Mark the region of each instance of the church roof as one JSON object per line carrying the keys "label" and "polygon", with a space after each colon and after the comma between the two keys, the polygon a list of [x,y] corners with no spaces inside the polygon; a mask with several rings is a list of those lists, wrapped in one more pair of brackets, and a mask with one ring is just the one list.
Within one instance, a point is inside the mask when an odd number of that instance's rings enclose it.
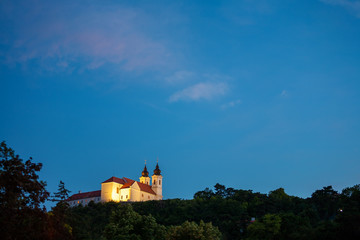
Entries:
{"label": "church roof", "polygon": [[101,190],[97,190],[99,191],[94,191],[81,193],[75,194],[71,196],[67,199],[67,201],[71,201],[74,200],[90,198],[95,197],[100,197],[101,195]]}
{"label": "church roof", "polygon": [[161,175],[161,171],[158,165],[158,162],[154,171],[154,175]]}
{"label": "church roof", "polygon": [[156,193],[152,190],[151,186],[148,185],[143,183],[137,182],[137,184],[138,184],[141,191],[148,192],[148,193],[156,195]]}
{"label": "church roof", "polygon": [[120,188],[124,189],[122,188],[127,188],[131,186],[135,181],[131,179],[123,177],[123,178],[125,182],[125,184]]}
{"label": "church roof", "polygon": [[116,177],[112,177],[107,180],[102,183],[113,182],[115,182],[120,184],[124,184],[127,182],[123,180],[125,179],[118,178]]}
{"label": "church roof", "polygon": [[[152,190],[151,186],[147,185],[148,184],[141,183],[137,181],[136,181],[141,191],[145,192],[155,195],[157,194]],[[127,182],[121,187],[121,189],[128,188],[133,185],[133,184],[135,181],[131,179],[127,178],[124,177],[123,179]]]}
{"label": "church roof", "polygon": [[156,195],[156,193],[152,190],[151,186],[143,183],[138,182],[128,178],[124,177],[122,178],[112,177],[102,183],[115,182],[120,184],[124,184],[123,185],[121,188],[122,189],[128,188],[132,186],[134,182],[137,182],[138,186],[139,186],[140,190],[148,193]]}
{"label": "church roof", "polygon": [[148,177],[149,173],[147,170],[146,163],[144,169],[142,172],[142,177]]}

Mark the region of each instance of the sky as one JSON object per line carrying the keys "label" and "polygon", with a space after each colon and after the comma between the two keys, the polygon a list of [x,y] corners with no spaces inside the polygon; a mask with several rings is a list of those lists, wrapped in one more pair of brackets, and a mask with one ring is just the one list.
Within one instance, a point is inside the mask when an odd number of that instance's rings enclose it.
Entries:
{"label": "sky", "polygon": [[360,183],[360,0],[214,1],[127,1],[100,0],[84,1],[2,0],[0,4],[0,141],[4,141],[24,159],[32,158],[43,165],[39,178],[46,181],[50,192],[55,192],[61,179],[72,193],[100,190],[102,182],[113,176],[139,179],[146,158],[149,173],[155,168],[157,157],[164,178],[163,193],[165,199],[177,198],[190,199],[196,192],[219,183],[229,187],[265,193],[283,186],[288,194],[304,197],[325,186],[331,185],[338,191]]}

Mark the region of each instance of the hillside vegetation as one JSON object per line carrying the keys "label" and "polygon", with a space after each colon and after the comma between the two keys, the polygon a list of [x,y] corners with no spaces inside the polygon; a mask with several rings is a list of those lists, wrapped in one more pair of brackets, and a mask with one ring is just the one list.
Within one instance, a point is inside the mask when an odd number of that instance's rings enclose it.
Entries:
{"label": "hillside vegetation", "polygon": [[[39,163],[33,163],[31,158],[24,161],[4,142],[0,143],[0,227],[1,239],[7,240],[18,239],[62,239],[152,240],[231,240],[235,239],[260,240],[293,240],[311,240],[360,239],[360,185],[346,188],[339,192],[328,186],[314,192],[310,198],[305,199],[287,195],[282,187],[266,194],[259,193],[248,190],[240,190],[226,187],[220,184],[216,184],[213,189],[207,189],[195,193],[193,200],[171,199],[167,200],[127,203],[97,203],[91,202],[86,206],[79,206],[70,208],[66,200],[69,194],[64,183],[60,181],[58,192],[51,194],[46,190],[46,182],[39,180],[38,173],[43,165]],[[57,205],[48,212],[43,205],[47,201],[56,201]]]}
{"label": "hillside vegetation", "polygon": [[[176,228],[195,233],[201,235],[202,230],[198,231],[192,230],[211,222],[207,229],[212,229],[212,238],[193,235],[184,238],[164,234],[164,239],[308,239],[360,239],[360,184],[344,189],[340,194],[330,186],[314,192],[310,198],[305,199],[287,195],[282,187],[267,194],[255,193],[250,190],[235,190],[216,183],[214,190],[207,189],[197,192],[192,200],[171,199],[167,200],[129,203],[90,203],[87,207],[80,206],[68,209],[68,222],[73,230],[73,236],[77,239],[98,239],[103,236],[116,226],[120,233],[122,228],[128,229],[129,222],[123,222],[116,220],[114,216],[125,216],[124,209],[132,214],[144,217],[138,223],[130,224],[130,228],[141,236],[141,226],[153,227],[153,232],[160,231],[175,231]],[[214,226],[220,230],[221,236],[217,234],[217,230]],[[151,237],[138,239],[153,239]],[[155,239],[162,239],[158,235]],[[119,214],[119,209],[124,212]]]}

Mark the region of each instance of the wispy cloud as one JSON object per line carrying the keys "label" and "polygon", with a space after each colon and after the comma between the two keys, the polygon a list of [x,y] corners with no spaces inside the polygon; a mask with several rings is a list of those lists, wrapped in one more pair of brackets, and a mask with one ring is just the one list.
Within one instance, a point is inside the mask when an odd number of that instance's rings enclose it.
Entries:
{"label": "wispy cloud", "polygon": [[228,85],[225,83],[218,83],[202,82],[189,87],[177,92],[170,96],[169,100],[170,102],[187,101],[209,100],[213,99],[215,97],[225,95],[228,90]]}
{"label": "wispy cloud", "polygon": [[225,109],[235,107],[235,106],[240,104],[243,102],[239,99],[237,100],[231,101],[222,105],[221,106],[222,109]]}
{"label": "wispy cloud", "polygon": [[360,18],[360,1],[356,0],[319,0],[324,3],[329,4],[343,7],[346,9],[356,15],[356,17]]}
{"label": "wispy cloud", "polygon": [[287,90],[283,90],[280,95],[282,96],[280,97],[288,97],[288,95],[289,95]]}
{"label": "wispy cloud", "polygon": [[78,2],[64,1],[55,2],[51,1],[15,1],[5,1],[0,2],[0,26],[2,30],[0,34],[0,42],[4,47],[0,49],[0,60],[7,63],[25,64],[29,62],[35,62],[48,69],[70,68],[93,69],[108,65],[125,70],[140,70],[158,68],[168,65],[171,54],[165,45],[158,39],[154,39],[145,31],[149,16],[139,10],[119,5],[112,6],[88,4],[84,5]]}
{"label": "wispy cloud", "polygon": [[166,82],[174,84],[179,83],[187,82],[192,80],[198,76],[193,72],[188,71],[184,70],[182,71],[178,71],[176,72],[172,75],[165,78]]}

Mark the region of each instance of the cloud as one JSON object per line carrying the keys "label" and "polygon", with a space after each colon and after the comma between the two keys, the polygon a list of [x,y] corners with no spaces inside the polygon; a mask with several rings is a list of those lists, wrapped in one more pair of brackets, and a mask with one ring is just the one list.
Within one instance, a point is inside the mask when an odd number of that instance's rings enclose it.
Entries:
{"label": "cloud", "polygon": [[356,15],[356,17],[360,18],[360,1],[356,0],[320,0],[320,1],[331,5],[340,6],[346,9]]}
{"label": "cloud", "polygon": [[192,72],[183,70],[185,71],[178,71],[174,73],[174,74],[170,76],[165,78],[166,82],[171,83],[179,83],[186,82],[192,80],[196,77],[196,74]]}
{"label": "cloud", "polygon": [[281,97],[288,97],[288,91],[287,90],[283,90],[281,93]]}
{"label": "cloud", "polygon": [[221,108],[224,109],[235,107],[235,106],[240,104],[243,102],[239,99],[237,100],[231,101],[225,104],[221,105]]}
{"label": "cloud", "polygon": [[60,1],[56,2],[52,1],[32,0],[12,2],[4,0],[0,5],[0,26],[2,30],[0,34],[0,60],[8,64],[18,64],[37,63],[41,68],[45,67],[48,70],[63,68],[94,69],[105,66],[110,66],[127,71],[162,68],[168,65],[171,54],[165,44],[161,40],[152,38],[146,31],[147,24],[151,24],[151,18],[145,13],[137,9],[122,6],[118,3],[111,6],[102,3],[97,5],[93,2],[84,4],[82,2]]}
{"label": "cloud", "polygon": [[218,83],[202,82],[189,87],[177,92],[170,96],[169,101],[169,102],[188,101],[210,100],[214,98],[215,97],[225,95],[228,90],[228,85],[225,83]]}

